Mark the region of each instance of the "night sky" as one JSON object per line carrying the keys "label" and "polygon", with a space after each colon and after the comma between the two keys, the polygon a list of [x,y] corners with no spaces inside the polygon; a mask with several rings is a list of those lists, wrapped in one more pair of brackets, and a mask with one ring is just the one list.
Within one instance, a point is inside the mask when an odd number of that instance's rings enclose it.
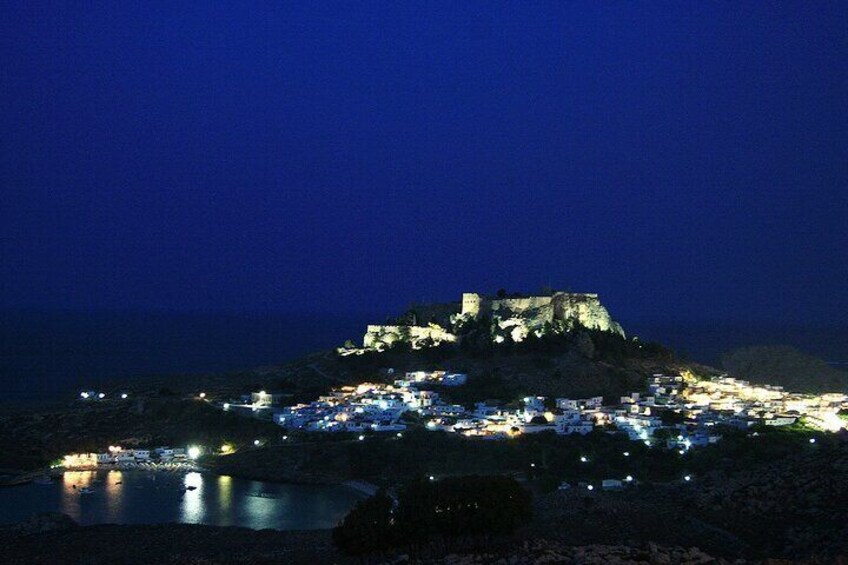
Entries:
{"label": "night sky", "polygon": [[848,2],[836,2],[507,3],[119,2],[82,5],[5,1],[0,9],[0,308],[230,312],[396,312],[415,300],[457,300],[461,291],[537,290],[543,286],[598,293],[617,318],[844,323],[848,304]]}

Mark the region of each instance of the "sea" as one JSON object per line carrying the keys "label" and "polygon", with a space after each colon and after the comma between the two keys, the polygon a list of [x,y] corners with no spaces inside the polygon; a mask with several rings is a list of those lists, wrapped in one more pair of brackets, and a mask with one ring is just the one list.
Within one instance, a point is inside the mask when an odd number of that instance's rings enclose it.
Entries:
{"label": "sea", "polygon": [[300,530],[332,528],[365,495],[351,488],[340,485],[302,485],[260,482],[190,471],[106,470],[100,471],[68,471],[48,484],[33,483],[0,489],[0,524],[20,522],[39,512],[62,512],[82,525],[110,523],[131,524],[184,523],[244,527],[255,529]]}
{"label": "sea", "polygon": [[[0,310],[0,404],[56,399],[116,378],[226,372],[282,363],[308,353],[332,348],[349,339],[359,343],[367,323],[381,322],[381,318],[366,314],[320,315],[298,313],[286,314],[238,314],[147,312],[93,312]],[[774,324],[743,324],[690,321],[621,320],[628,334],[666,344],[685,359],[719,366],[722,353],[743,346],[783,344],[791,345],[827,361],[836,367],[848,370],[848,326],[811,327]]]}

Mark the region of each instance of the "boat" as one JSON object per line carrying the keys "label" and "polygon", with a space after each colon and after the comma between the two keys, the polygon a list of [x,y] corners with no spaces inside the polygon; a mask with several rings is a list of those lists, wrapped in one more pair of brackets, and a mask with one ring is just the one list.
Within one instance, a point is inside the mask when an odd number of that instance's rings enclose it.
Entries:
{"label": "boat", "polygon": [[82,488],[78,490],[81,495],[84,494],[91,494],[94,492],[91,488],[85,487]]}

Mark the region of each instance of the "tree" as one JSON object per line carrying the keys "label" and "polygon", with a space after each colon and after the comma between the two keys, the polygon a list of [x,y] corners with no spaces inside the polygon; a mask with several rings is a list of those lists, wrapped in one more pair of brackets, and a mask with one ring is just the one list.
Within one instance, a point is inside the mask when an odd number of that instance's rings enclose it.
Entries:
{"label": "tree", "polygon": [[532,518],[532,503],[530,493],[523,489],[513,478],[500,476],[473,476],[451,477],[435,482],[427,480],[412,483],[399,493],[396,523],[400,538],[421,541],[437,537],[452,538],[487,535],[504,535],[512,533],[518,526]]}
{"label": "tree", "polygon": [[384,492],[380,491],[373,496],[358,503],[333,530],[332,534],[333,542],[341,551],[350,555],[362,555],[385,550],[392,546],[391,514],[393,502]]}

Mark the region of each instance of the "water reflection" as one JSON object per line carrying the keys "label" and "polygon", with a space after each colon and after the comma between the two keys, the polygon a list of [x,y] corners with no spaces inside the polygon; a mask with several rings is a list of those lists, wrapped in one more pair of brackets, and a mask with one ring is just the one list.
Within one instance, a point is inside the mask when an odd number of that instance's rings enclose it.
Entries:
{"label": "water reflection", "polygon": [[197,472],[188,472],[184,478],[184,489],[181,507],[181,522],[186,523],[202,523],[205,516],[205,508],[203,496],[203,476]]}
{"label": "water reflection", "polygon": [[275,523],[274,516],[277,506],[277,501],[273,499],[260,497],[252,493],[244,498],[244,508],[245,514],[249,522],[254,524],[269,523]]}
{"label": "water reflection", "polygon": [[79,521],[81,514],[80,506],[81,502],[81,489],[86,488],[90,488],[96,477],[96,471],[75,471],[64,473],[62,479],[62,489],[61,504],[62,512]]}
{"label": "water reflection", "polygon": [[119,470],[109,470],[106,476],[106,484],[105,488],[106,498],[106,514],[108,522],[119,523],[123,514],[123,473]]}
{"label": "water reflection", "polygon": [[232,478],[226,475],[222,475],[218,477],[217,483],[218,489],[218,509],[221,515],[222,522],[227,525],[232,525],[232,514],[231,510],[232,506]]}

